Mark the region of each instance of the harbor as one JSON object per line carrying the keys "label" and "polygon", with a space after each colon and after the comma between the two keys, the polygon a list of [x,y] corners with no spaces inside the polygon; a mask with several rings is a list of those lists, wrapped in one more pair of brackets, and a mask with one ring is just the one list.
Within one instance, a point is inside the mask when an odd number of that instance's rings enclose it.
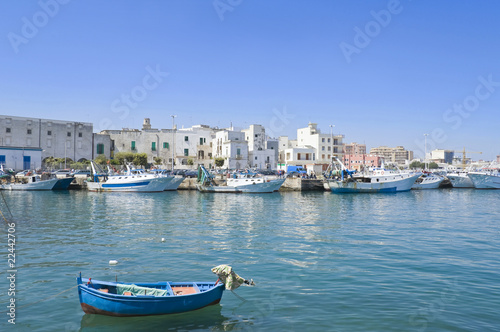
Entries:
{"label": "harbor", "polygon": [[[326,191],[282,192],[271,194],[206,194],[191,190],[168,191],[161,193],[101,193],[78,190],[29,192],[1,191],[16,221],[17,249],[16,330],[54,331],[141,330],[212,330],[283,331],[429,331],[472,330],[493,331],[500,323],[496,310],[500,297],[497,291],[500,227],[494,215],[499,215],[500,190],[442,189],[386,194],[336,195]],[[236,292],[238,296],[226,291],[219,304],[188,313],[130,318],[84,314],[77,299],[76,279],[79,274],[99,280],[127,281],[142,280],[217,280],[210,269],[220,264],[230,264],[242,275],[254,279],[256,287],[240,287]],[[7,292],[1,292],[0,301],[8,302]],[[2,277],[1,289],[8,289],[7,279]]]}

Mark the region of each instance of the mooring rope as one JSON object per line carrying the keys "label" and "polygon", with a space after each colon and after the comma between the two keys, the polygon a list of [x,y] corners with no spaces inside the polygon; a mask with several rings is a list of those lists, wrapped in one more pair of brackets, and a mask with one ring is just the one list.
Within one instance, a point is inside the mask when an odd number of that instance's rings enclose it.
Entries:
{"label": "mooring rope", "polygon": [[[7,209],[11,217],[12,219],[13,217],[13,216],[7,203],[4,196],[2,191],[0,191],[2,198]],[[3,217],[3,214],[2,215]],[[4,218],[5,220],[5,217]]]}

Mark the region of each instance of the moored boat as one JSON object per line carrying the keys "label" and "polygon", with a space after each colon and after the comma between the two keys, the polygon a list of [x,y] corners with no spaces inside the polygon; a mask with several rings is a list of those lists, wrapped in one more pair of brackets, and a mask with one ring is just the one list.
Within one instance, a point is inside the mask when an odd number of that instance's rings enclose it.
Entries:
{"label": "moored boat", "polygon": [[102,191],[125,192],[162,192],[173,178],[162,176],[155,174],[150,174],[137,170],[131,170],[129,166],[127,166],[128,172],[123,175],[109,175],[105,172],[93,161],[91,161],[93,177],[93,181],[87,181],[86,183],[88,191]]}
{"label": "moored boat", "polygon": [[232,178],[228,178],[224,185],[217,185],[213,179],[212,175],[206,170],[204,166],[200,165],[199,176],[197,187],[199,191],[206,192],[241,193],[270,193],[278,191],[286,179],[284,178],[269,178],[265,176],[259,176],[255,175],[251,176],[236,176]]}
{"label": "moored boat", "polygon": [[421,173],[407,172],[397,172],[383,168],[373,169],[368,173],[364,174],[357,174],[353,171],[348,170],[342,162],[337,157],[336,160],[337,166],[340,166],[340,170],[336,171],[339,176],[328,178],[327,181],[331,191],[334,193],[391,193],[396,192],[409,191],[416,180],[420,177]]}
{"label": "moored boat", "polygon": [[497,170],[490,171],[470,172],[469,171],[468,176],[473,183],[476,189],[500,189],[500,172]]}
{"label": "moored boat", "polygon": [[424,173],[418,178],[412,186],[411,189],[417,190],[424,189],[435,189],[439,188],[439,187],[444,180],[444,178],[438,175],[431,173]]}
{"label": "moored boat", "polygon": [[18,183],[10,183],[2,185],[3,189],[12,190],[52,190],[58,181],[58,179],[52,179],[42,180],[39,174],[28,176],[23,180],[26,182]]}
{"label": "moored boat", "polygon": [[220,278],[215,282],[149,282],[129,283],[109,282],[83,278],[81,274],[77,277],[78,293],[81,306],[84,312],[88,314],[97,314],[113,316],[137,316],[156,315],[180,313],[195,310],[219,303],[225,289],[233,290],[244,284],[249,285],[254,285],[253,281],[245,280],[232,271],[231,266],[221,265],[211,269]]}
{"label": "moored boat", "polygon": [[453,188],[474,188],[474,185],[472,181],[468,176],[468,172],[455,172],[451,173],[448,173],[446,176],[450,181]]}

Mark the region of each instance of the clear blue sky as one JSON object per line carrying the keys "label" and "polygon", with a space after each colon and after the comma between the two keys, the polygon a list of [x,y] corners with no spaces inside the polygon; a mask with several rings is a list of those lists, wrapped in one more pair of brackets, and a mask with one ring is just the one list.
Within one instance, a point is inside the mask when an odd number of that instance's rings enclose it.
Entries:
{"label": "clear blue sky", "polygon": [[42,0],[38,1],[1,1],[0,8],[0,114],[92,122],[96,131],[103,128],[140,128],[144,117],[150,117],[154,128],[172,128],[171,114],[177,114],[176,125],[187,127],[197,124],[225,127],[246,127],[251,124],[263,124],[274,136],[287,135],[295,139],[297,128],[306,127],[308,122],[317,122],[321,131],[329,133],[331,124],[335,125],[333,133],[345,135],[345,142],[365,143],[369,147],[402,145],[423,157],[424,133],[428,133],[428,150],[435,148],[482,151],[483,155],[470,155],[475,159],[481,158],[490,160],[500,153],[500,1],[344,1],[236,0],[94,1]]}

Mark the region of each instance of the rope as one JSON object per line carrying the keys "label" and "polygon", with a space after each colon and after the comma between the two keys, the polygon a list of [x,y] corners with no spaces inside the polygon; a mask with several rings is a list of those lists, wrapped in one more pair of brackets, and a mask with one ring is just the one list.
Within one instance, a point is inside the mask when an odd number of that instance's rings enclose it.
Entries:
{"label": "rope", "polygon": [[243,302],[246,302],[247,300],[243,298],[236,293],[232,290],[231,291],[232,293]]}
{"label": "rope", "polygon": [[[61,294],[69,291],[79,286],[77,285],[74,286],[70,288],[60,292],[52,296],[50,296],[46,298],[40,300],[33,303],[28,304],[18,307],[16,307],[16,310],[19,309],[27,307],[34,305],[43,301],[45,301],[49,299],[54,298]],[[3,311],[0,313],[6,313],[10,311],[8,311]]]}
{"label": "rope", "polygon": [[[7,203],[4,196],[2,191],[0,191],[1,195],[6,207],[7,207],[7,209],[11,217],[12,219],[13,217],[13,216]],[[5,217],[4,218],[5,220]]]}

